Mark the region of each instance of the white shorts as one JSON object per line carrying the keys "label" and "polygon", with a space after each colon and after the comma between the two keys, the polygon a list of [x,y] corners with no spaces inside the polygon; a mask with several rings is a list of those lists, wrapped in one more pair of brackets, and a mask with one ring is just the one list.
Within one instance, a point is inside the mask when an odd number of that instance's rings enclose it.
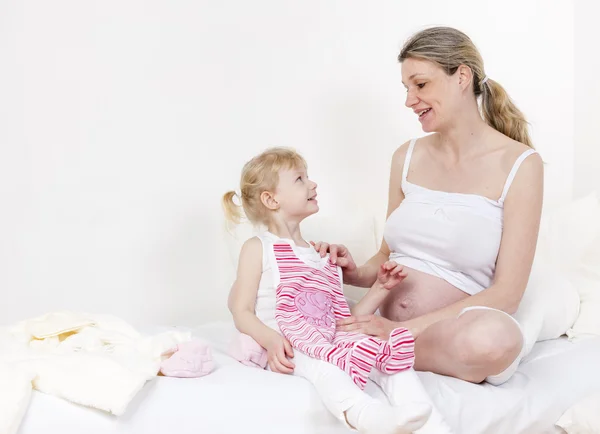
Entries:
{"label": "white shorts", "polygon": [[483,306],[472,306],[464,309],[460,312],[457,318],[464,314],[466,312],[474,310],[489,310],[502,313],[511,319],[518,326],[523,338],[523,345],[520,353],[510,366],[500,373],[486,378],[486,382],[487,382],[493,385],[501,385],[511,378],[517,370],[522,358],[525,357],[532,347],[534,342],[527,342],[527,336],[519,322],[511,315],[501,310]]}
{"label": "white shorts", "polygon": [[[499,312],[507,316],[518,326],[523,338],[523,346],[520,353],[510,366],[500,373],[495,375],[486,377],[485,381],[493,385],[501,385],[511,378],[517,370],[521,360],[529,353],[535,343],[531,337],[532,342],[529,342],[528,335],[524,331],[520,323],[512,316],[504,311],[484,306],[471,306],[462,310],[457,317],[457,318],[469,311],[476,310],[489,310]],[[374,314],[381,316],[380,312],[378,309]]]}

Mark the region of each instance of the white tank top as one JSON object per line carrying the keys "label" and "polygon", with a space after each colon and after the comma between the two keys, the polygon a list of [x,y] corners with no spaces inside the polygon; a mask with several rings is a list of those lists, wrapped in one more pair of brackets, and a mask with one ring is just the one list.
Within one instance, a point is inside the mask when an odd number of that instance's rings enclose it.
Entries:
{"label": "white tank top", "polygon": [[475,194],[455,193],[433,190],[408,182],[407,175],[416,139],[412,139],[407,152],[402,175],[402,188],[405,198],[397,209],[391,213],[385,225],[384,238],[391,250],[390,259],[404,266],[439,277],[468,294],[473,295],[489,287],[492,283],[503,230],[503,203],[514,178],[523,160],[537,151],[530,148],[518,157],[511,170],[505,183],[501,196],[497,201]]}
{"label": "white tank top", "polygon": [[262,322],[276,331],[280,332],[279,328],[275,319],[276,297],[276,289],[279,284],[279,273],[273,250],[273,243],[284,240],[292,246],[297,257],[310,265],[318,266],[324,261],[328,260],[327,257],[321,258],[320,254],[312,247],[302,247],[297,245],[290,239],[283,239],[270,232],[265,232],[258,236],[262,243],[263,248],[262,257],[262,272],[255,304],[255,314]]}

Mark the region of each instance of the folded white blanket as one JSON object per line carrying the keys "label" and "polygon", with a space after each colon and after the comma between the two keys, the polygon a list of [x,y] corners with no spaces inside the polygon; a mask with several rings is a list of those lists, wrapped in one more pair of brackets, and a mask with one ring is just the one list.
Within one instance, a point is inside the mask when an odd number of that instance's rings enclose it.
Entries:
{"label": "folded white blanket", "polygon": [[116,415],[122,415],[133,398],[146,382],[158,373],[163,353],[181,343],[191,340],[190,332],[167,332],[152,336],[143,336],[125,322],[113,316],[65,312],[57,312],[21,322],[13,326],[0,328],[0,407],[3,411],[0,417],[0,434],[14,434],[28,405],[31,388],[83,405],[106,411]]}

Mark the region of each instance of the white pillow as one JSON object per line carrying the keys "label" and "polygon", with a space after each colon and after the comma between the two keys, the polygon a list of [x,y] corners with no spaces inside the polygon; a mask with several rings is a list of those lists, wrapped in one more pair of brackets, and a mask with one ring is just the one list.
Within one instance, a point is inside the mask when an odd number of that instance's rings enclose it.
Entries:
{"label": "white pillow", "polygon": [[556,424],[567,432],[567,434],[587,434],[600,432],[600,412],[597,410],[600,409],[600,394],[596,394],[586,398],[569,408],[561,417]]}
{"label": "white pillow", "polygon": [[528,284],[518,310],[514,315],[521,326],[525,335],[525,341],[528,346],[526,353],[530,351],[535,342],[558,338],[563,335],[573,324],[578,316],[580,304],[579,296],[574,286],[566,274],[558,271],[538,255],[534,261]]}
{"label": "white pillow", "polygon": [[541,256],[545,261],[563,271],[572,271],[580,265],[586,253],[600,233],[600,206],[596,194],[592,193],[585,197],[573,201],[542,215],[537,251],[537,255]]}
{"label": "white pillow", "polygon": [[553,210],[544,210],[540,227],[540,232],[536,254],[527,288],[515,317],[522,326],[528,343],[556,338],[564,334],[593,333],[595,329],[600,332],[600,321],[595,314],[600,312],[600,293],[589,269],[582,268],[582,264],[589,262],[589,251],[600,232],[600,205],[595,194],[591,194],[585,197],[571,202]]}
{"label": "white pillow", "polygon": [[574,325],[567,333],[570,339],[574,340],[585,337],[589,335],[600,335],[600,236],[597,236],[592,245],[587,251],[581,263],[573,273],[571,278],[578,290],[581,301],[580,313]]}

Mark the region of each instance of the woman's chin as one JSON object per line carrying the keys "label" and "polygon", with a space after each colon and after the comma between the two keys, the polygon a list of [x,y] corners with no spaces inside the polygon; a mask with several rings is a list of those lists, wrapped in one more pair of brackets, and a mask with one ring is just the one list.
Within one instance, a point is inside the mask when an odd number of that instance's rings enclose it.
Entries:
{"label": "woman's chin", "polygon": [[427,133],[431,133],[436,132],[436,130],[435,126],[431,123],[424,123],[423,122],[422,127],[423,132]]}

